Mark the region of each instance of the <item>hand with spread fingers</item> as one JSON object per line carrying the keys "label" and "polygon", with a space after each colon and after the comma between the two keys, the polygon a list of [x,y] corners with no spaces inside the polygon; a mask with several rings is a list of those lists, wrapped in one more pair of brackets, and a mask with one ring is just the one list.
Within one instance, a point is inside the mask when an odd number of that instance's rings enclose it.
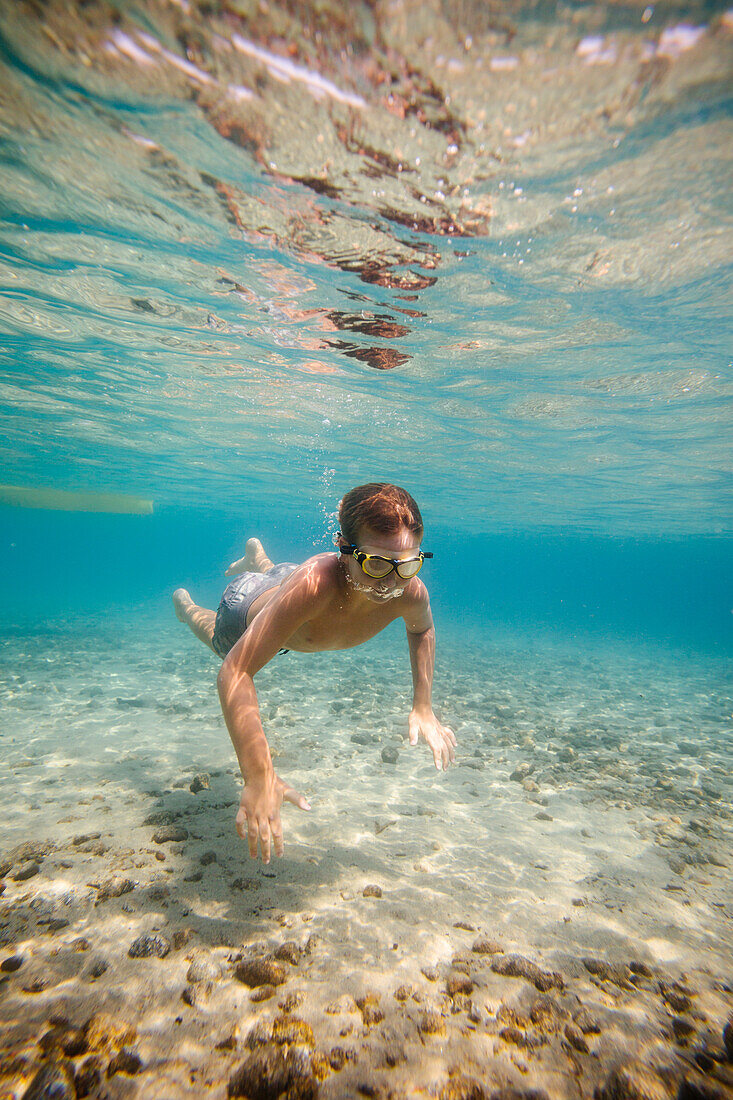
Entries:
{"label": "hand with spread fingers", "polygon": [[276,856],[283,857],[283,842],[281,818],[281,808],[283,801],[287,801],[303,810],[311,810],[307,800],[272,771],[269,775],[260,780],[252,780],[245,785],[236,817],[236,828],[240,837],[248,841],[250,857],[258,858],[258,846],[264,864],[270,863],[271,839]]}
{"label": "hand with spread fingers", "polygon": [[409,742],[411,746],[415,746],[421,738],[426,742],[433,754],[436,770],[447,770],[449,764],[455,762],[455,754],[454,749],[457,743],[455,735],[450,727],[444,726],[436,717],[430,707],[424,708],[413,708],[408,719],[409,727]]}

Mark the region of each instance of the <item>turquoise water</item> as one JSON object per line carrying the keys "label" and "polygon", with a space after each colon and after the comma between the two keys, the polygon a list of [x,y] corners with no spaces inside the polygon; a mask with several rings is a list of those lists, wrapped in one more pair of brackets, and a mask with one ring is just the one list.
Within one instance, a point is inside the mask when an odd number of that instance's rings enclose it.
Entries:
{"label": "turquoise water", "polygon": [[[724,4],[309,3],[182,0],[110,5],[0,4],[0,694],[3,712],[0,947],[24,965],[3,972],[0,1044],[12,1060],[0,1096],[18,1098],[49,1052],[36,1039],[62,1009],[77,1027],[101,1010],[136,1026],[144,1073],[109,1074],[110,1096],[223,1096],[252,1025],[272,1027],[275,999],[253,1000],[232,974],[237,958],[316,937],[288,985],[330,1068],[319,1076],[322,1097],[490,1096],[500,1086],[542,1089],[553,1100],[608,1088],[614,1065],[641,1057],[664,1098],[732,1085],[720,1044],[729,1012],[731,749],[731,95],[733,16]],[[403,484],[420,502],[431,560],[424,569],[438,634],[434,708],[459,736],[457,767],[437,777],[427,754],[404,745],[411,670],[398,625],[353,652],[278,657],[258,678],[260,705],[277,768],[312,801],[312,814],[285,814],[286,857],[268,870],[248,862],[232,829],[240,785],[215,691],[217,662],[172,615],[170,593],[181,584],[213,609],[225,584],[224,569],[256,534],[276,562],[330,550],[340,495],[371,479]],[[537,991],[470,950],[479,934],[564,976],[551,1010],[529,1003]],[[126,952],[134,935],[154,932],[183,941],[145,972]],[[599,1017],[587,1052],[563,1030],[581,1005]],[[185,824],[187,842],[158,847],[150,815]],[[195,952],[208,960],[211,988],[187,976]],[[471,975],[472,991],[449,991],[456,974]],[[449,1085],[461,1073],[485,1092]]]}

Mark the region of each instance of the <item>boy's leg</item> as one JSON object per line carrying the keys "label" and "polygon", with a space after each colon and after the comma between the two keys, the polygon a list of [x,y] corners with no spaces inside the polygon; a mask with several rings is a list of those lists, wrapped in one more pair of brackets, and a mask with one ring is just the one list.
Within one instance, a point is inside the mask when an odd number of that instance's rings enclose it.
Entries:
{"label": "boy's leg", "polygon": [[212,641],[216,619],[216,612],[196,605],[187,590],[183,588],[179,588],[174,592],[172,597],[177,618],[188,625],[194,634],[215,653]]}
{"label": "boy's leg", "polygon": [[264,573],[270,570],[274,564],[265,552],[259,539],[250,537],[246,544],[246,551],[244,557],[232,563],[225,571],[225,576],[234,576],[246,572]]}

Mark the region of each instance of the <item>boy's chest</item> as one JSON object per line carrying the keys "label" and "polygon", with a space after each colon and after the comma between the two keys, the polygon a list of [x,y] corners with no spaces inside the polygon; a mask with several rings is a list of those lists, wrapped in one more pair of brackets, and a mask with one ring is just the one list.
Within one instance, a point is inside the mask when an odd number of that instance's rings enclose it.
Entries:
{"label": "boy's chest", "polygon": [[388,605],[369,608],[364,613],[354,614],[339,613],[339,609],[335,607],[303,624],[288,641],[288,647],[308,651],[349,648],[362,644],[376,635],[399,616],[399,610],[393,605],[398,601],[391,601]]}

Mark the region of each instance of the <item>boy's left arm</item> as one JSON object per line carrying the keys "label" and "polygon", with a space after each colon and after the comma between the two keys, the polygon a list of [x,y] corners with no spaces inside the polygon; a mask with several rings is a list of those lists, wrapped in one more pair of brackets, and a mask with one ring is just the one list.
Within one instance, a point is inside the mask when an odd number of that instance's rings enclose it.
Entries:
{"label": "boy's left arm", "polygon": [[414,593],[405,593],[405,604],[403,616],[406,627],[410,654],[413,684],[413,704],[409,719],[409,743],[414,747],[422,736],[433,753],[436,769],[446,770],[449,764],[455,761],[454,748],[457,742],[453,732],[448,726],[443,726],[433,713],[431,700],[435,650],[435,632],[426,587],[416,579]]}

